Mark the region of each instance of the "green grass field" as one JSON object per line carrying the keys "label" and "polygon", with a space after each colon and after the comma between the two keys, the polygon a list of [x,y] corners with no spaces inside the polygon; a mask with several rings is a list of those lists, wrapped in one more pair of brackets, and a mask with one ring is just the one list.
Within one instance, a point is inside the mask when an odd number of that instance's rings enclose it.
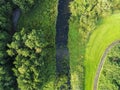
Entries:
{"label": "green grass field", "polygon": [[99,25],[98,25],[96,29],[92,34],[90,37],[90,38],[87,44],[85,55],[85,90],[93,90],[93,85],[95,76],[97,69],[98,66],[102,56],[106,48],[113,42],[117,40],[120,40],[120,25],[119,27],[120,23],[120,13],[118,14],[113,14],[112,16],[108,16],[108,17],[103,19]]}

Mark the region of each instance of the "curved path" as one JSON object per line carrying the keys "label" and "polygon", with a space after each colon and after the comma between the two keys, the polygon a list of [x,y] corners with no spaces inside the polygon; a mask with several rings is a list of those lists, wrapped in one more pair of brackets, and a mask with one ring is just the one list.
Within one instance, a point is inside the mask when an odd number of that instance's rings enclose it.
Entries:
{"label": "curved path", "polygon": [[99,79],[100,73],[105,61],[105,59],[110,49],[115,45],[119,43],[120,43],[120,40],[119,40],[117,41],[116,41],[109,45],[106,49],[101,59],[100,63],[98,67],[94,81],[94,85],[93,90],[97,90],[98,81]]}
{"label": "curved path", "polygon": [[103,65],[99,62],[104,63],[100,61],[102,59],[100,58],[104,59],[106,55],[109,50],[109,48],[112,44],[113,47],[113,42],[115,41],[119,41],[120,39],[120,25],[119,27],[120,21],[120,13],[116,14],[114,14],[105,18],[102,19],[100,24],[96,27],[96,29],[91,35],[86,47],[85,54],[85,58],[84,62],[85,68],[85,90],[94,90],[94,82],[96,75],[96,73],[98,69],[99,63],[100,65]]}

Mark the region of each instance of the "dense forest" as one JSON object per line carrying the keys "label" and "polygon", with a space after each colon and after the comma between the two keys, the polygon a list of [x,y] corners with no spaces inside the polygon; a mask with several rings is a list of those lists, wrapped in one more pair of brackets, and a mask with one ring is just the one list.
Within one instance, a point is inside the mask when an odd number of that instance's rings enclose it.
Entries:
{"label": "dense forest", "polygon": [[[57,1],[55,0],[51,2],[47,0],[46,1],[42,0],[39,1],[35,0],[1,0],[0,3],[0,71],[0,90],[19,90],[17,89],[26,90],[53,90],[54,86],[55,78],[55,48],[54,44],[55,30],[55,26],[57,11]],[[18,25],[17,27],[14,26],[13,20],[15,17],[13,14],[16,9],[20,9],[21,17],[19,20]],[[50,17],[48,16],[52,14],[54,14]],[[15,29],[14,28],[17,28],[17,30]]]}
{"label": "dense forest", "polygon": [[[120,0],[69,0],[65,1],[55,0],[0,0],[0,90],[93,90],[93,83],[96,71],[100,61],[103,53],[110,43],[116,40],[120,40],[120,36],[119,32],[120,28],[119,26],[120,20],[119,21],[120,11]],[[106,60],[100,75],[98,86],[98,90],[120,90],[120,77],[119,73],[120,65],[120,44],[111,49],[107,55]],[[61,55],[62,60],[57,63],[58,61],[56,53]],[[58,46],[56,42],[60,42],[64,44],[58,47],[60,50],[57,50]],[[57,31],[57,21],[59,21],[61,26],[60,25]],[[58,20],[59,17],[63,17],[63,19]],[[59,37],[62,39],[58,40],[55,38]],[[60,2],[64,7],[60,7]],[[68,56],[65,55],[67,50]],[[62,57],[61,52],[63,55]]]}

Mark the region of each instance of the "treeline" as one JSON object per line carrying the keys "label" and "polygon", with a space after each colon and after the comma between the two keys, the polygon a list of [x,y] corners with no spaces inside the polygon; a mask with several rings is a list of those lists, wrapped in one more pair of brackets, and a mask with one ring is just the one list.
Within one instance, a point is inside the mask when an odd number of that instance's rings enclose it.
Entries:
{"label": "treeline", "polygon": [[[54,90],[55,74],[55,40],[55,27],[57,12],[57,3],[59,3],[55,0],[50,1],[48,0],[44,1],[44,0],[37,1],[39,0],[1,0],[0,3],[0,54],[0,90],[20,90],[18,89],[25,90]],[[19,23],[18,22],[18,27],[19,27],[17,31],[13,31],[12,20],[12,15],[15,8],[20,8],[22,11]]]}
{"label": "treeline", "polygon": [[[84,88],[84,79],[85,73],[84,60],[85,48],[90,36],[97,26],[98,25],[101,23],[100,20],[108,15],[109,15],[116,12],[117,11],[119,11],[120,7],[120,1],[116,0],[110,1],[112,0],[85,0],[73,0],[70,5],[71,13],[71,17],[69,23],[70,24],[69,27],[70,28],[69,33],[69,42],[70,54],[73,56],[70,56],[70,60],[71,66],[70,64],[71,70],[71,82],[72,88],[76,90],[77,89],[83,90]],[[76,45],[76,48],[73,46]],[[74,77],[77,77],[75,80]],[[76,68],[74,67],[75,65],[76,67]],[[78,52],[80,53],[77,53]]]}

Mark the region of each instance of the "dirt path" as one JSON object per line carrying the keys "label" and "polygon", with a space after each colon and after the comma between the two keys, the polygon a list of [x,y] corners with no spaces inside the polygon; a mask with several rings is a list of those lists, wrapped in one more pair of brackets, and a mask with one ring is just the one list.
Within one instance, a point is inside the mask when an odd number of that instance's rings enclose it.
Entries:
{"label": "dirt path", "polygon": [[113,46],[119,43],[120,43],[120,40],[118,40],[114,42],[107,47],[101,59],[100,63],[98,67],[94,81],[94,85],[93,90],[97,90],[98,81],[99,79],[100,73],[105,61],[105,59],[108,53]]}

